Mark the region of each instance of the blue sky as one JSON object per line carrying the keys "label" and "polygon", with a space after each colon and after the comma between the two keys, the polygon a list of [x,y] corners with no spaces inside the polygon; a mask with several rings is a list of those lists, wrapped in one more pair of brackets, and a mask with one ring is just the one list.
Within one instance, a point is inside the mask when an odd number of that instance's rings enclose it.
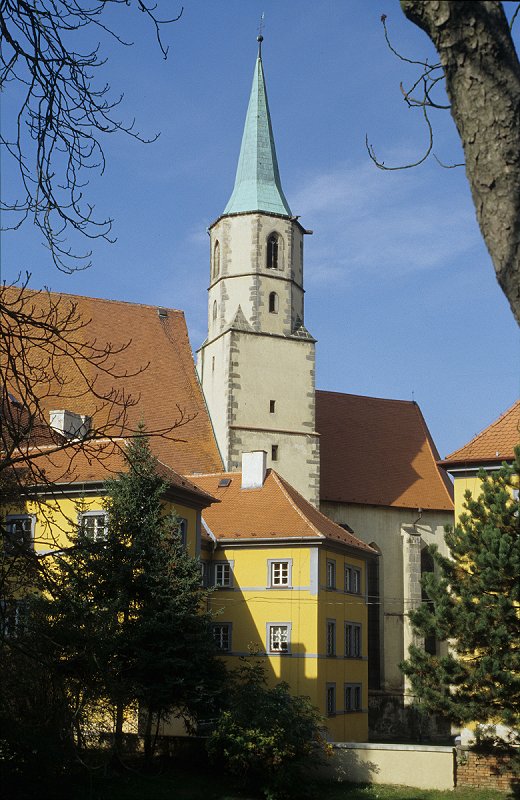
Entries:
{"label": "blue sky", "polygon": [[[463,445],[516,400],[519,388],[518,329],[495,279],[489,257],[481,239],[463,169],[444,170],[433,159],[413,170],[382,172],[370,162],[365,147],[365,134],[388,166],[416,160],[428,142],[421,115],[405,107],[398,83],[411,83],[417,72],[388,52],[379,18],[385,12],[393,42],[407,57],[435,56],[426,36],[405,19],[396,0],[284,0],[185,0],[184,16],[163,33],[171,52],[165,62],[142,15],[122,7],[113,11],[114,26],[136,45],[126,49],[107,39],[102,45],[109,58],[103,77],[112,84],[114,96],[124,89],[121,117],[137,119],[137,127],[146,134],[162,133],[156,144],[144,146],[121,134],[103,142],[108,164],[103,177],[93,176],[88,192],[100,216],[114,216],[116,243],[95,242],[92,269],[69,276],[57,273],[30,222],[17,232],[2,233],[2,278],[8,280],[28,269],[33,287],[168,306],[185,310],[193,348],[200,346],[206,332],[209,261],[207,227],[219,216],[231,194],[256,53],[256,36],[261,12],[265,12],[263,59],[282,182],[290,207],[314,233],[305,240],[306,326],[317,339],[317,386],[323,389],[418,401],[442,456]],[[435,151],[444,162],[461,161],[461,151],[453,123],[447,111],[434,114]],[[2,105],[2,129],[11,121],[17,98],[7,92]],[[1,191],[16,193],[15,174],[4,160]],[[169,14],[176,3],[165,3]]]}

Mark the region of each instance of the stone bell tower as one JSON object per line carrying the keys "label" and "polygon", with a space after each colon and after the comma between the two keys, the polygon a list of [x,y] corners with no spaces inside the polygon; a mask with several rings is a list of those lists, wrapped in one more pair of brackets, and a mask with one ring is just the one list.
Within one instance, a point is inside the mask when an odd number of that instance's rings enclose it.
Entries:
{"label": "stone bell tower", "polygon": [[197,368],[226,470],[240,470],[242,452],[266,450],[268,464],[282,475],[302,494],[317,506],[319,499],[319,437],[315,430],[315,341],[304,326],[303,242],[306,231],[291,212],[281,186],[264,78],[259,35],[259,46],[233,193],[222,214],[210,227],[210,281],[208,297],[208,336],[198,352]]}

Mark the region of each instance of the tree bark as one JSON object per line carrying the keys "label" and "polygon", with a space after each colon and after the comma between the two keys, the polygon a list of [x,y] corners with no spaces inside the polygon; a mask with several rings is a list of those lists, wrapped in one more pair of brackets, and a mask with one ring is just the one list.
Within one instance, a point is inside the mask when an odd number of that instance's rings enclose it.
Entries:
{"label": "tree bark", "polygon": [[451,105],[451,112],[460,136],[465,156],[466,174],[470,185],[480,229],[494,265],[498,281],[508,299],[516,319],[520,321],[520,65],[502,3],[487,1],[466,2],[442,0],[401,0],[401,7],[408,19],[425,31],[437,49],[446,79],[446,87]]}

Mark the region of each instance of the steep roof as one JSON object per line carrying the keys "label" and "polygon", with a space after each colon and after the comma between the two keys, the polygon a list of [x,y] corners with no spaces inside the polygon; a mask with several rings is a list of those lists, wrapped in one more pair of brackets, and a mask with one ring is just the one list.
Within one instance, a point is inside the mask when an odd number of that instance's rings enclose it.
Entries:
{"label": "steep roof", "polygon": [[[92,417],[94,426],[111,436],[124,437],[143,419],[149,432],[165,434],[151,437],[152,450],[161,461],[180,473],[218,471],[223,466],[201,389],[197,378],[183,312],[173,309],[159,309],[155,306],[78,296],[26,290],[22,291],[26,309],[44,316],[48,307],[57,320],[72,318],[71,334],[65,338],[63,351],[57,349],[42,379],[34,384],[47,420],[51,410],[64,409]],[[122,412],[121,406],[109,400],[118,393],[120,399],[132,399]],[[40,356],[37,343],[31,346],[28,356],[36,362]],[[15,398],[20,396],[15,385],[9,388]],[[91,359],[82,359],[81,353],[95,353]]]}
{"label": "steep roof", "polygon": [[451,511],[453,507],[451,483],[443,470],[437,466],[438,454],[419,407],[416,402],[384,399],[324,391],[316,391],[316,429],[320,433],[321,499],[327,501],[395,507],[430,509]]}
{"label": "steep roof", "polygon": [[[128,470],[124,457],[125,440],[99,440],[90,442],[85,446],[80,442],[63,450],[51,451],[40,447],[32,461],[32,479],[40,478],[44,485],[54,487],[65,484],[72,489],[75,484],[102,483]],[[160,461],[157,464],[157,474],[167,483],[169,488],[175,492],[188,495],[198,504],[207,505],[216,501],[213,497],[191,481]]]}
{"label": "steep roof", "polygon": [[500,463],[505,460],[511,460],[514,456],[514,447],[520,443],[520,400],[518,400],[495,421],[476,436],[466,445],[450,454],[440,463],[446,465],[448,468],[463,464],[474,465],[489,463]]}
{"label": "steep roof", "polygon": [[223,213],[228,214],[245,212],[262,211],[291,216],[291,212],[281,186],[279,171],[268,103],[260,48],[259,48],[244,128],[238,164],[233,192]]}
{"label": "steep roof", "polygon": [[[234,540],[291,539],[304,540],[319,539],[348,546],[374,556],[374,550],[369,546],[320,513],[280,476],[274,470],[267,470],[266,478],[261,489],[241,489],[241,473],[230,473],[199,476],[191,476],[192,480],[206,492],[217,498],[221,502],[204,510],[203,519],[217,540]],[[230,481],[227,486],[219,485],[224,481]]]}

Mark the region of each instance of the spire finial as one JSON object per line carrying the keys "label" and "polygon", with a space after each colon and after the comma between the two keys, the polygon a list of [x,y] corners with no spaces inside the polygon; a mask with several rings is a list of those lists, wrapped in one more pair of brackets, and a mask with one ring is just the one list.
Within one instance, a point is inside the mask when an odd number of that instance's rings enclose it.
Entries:
{"label": "spire finial", "polygon": [[262,12],[260,19],[260,23],[258,29],[258,33],[257,40],[259,44],[258,51],[258,56],[261,60],[261,50],[263,39],[264,20],[265,16],[265,12]]}

